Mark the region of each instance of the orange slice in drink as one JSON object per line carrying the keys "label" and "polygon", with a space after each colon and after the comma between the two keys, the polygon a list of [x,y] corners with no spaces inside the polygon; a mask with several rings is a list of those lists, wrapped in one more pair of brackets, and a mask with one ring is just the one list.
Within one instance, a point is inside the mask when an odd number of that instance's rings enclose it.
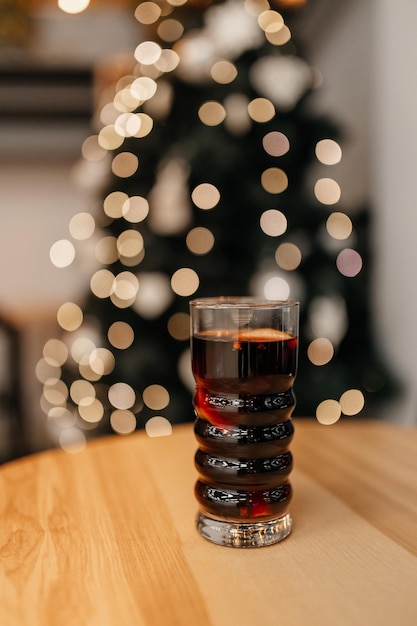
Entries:
{"label": "orange slice in drink", "polygon": [[290,334],[286,332],[271,328],[256,328],[254,329],[250,329],[238,331],[237,338],[238,341],[271,342],[269,341],[282,341],[287,340],[293,338]]}

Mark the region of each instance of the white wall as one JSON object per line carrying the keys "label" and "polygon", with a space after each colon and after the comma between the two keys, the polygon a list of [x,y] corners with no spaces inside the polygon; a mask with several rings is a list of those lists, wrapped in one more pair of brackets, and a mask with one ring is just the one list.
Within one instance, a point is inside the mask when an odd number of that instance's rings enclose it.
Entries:
{"label": "white wall", "polygon": [[417,47],[415,28],[417,21],[417,2],[413,0],[348,0],[340,4],[330,0],[317,0],[308,5],[297,29],[306,45],[310,62],[317,67],[325,80],[314,98],[317,110],[334,118],[345,130],[342,163],[331,172],[342,187],[342,206],[352,209],[366,202],[373,210],[373,290],[370,294],[377,337],[382,354],[393,373],[404,386],[404,392],[394,401],[387,405],[382,417],[405,423],[417,423],[417,290],[415,272],[417,265],[417,187],[417,79],[416,75]]}
{"label": "white wall", "polygon": [[417,3],[413,0],[372,0],[373,19],[372,37],[373,47],[371,85],[371,105],[373,113],[371,120],[371,156],[372,170],[371,189],[376,209],[376,222],[375,239],[376,257],[375,308],[381,337],[392,367],[406,383],[404,398],[388,410],[387,415],[393,419],[417,423],[417,247],[416,243],[417,225],[417,80],[416,72],[417,54],[417,39],[415,30],[417,23]]}

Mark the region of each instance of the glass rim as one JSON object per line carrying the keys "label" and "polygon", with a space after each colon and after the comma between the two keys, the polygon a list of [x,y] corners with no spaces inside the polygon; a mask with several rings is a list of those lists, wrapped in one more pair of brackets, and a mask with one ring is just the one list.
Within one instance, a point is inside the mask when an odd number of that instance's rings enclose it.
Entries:
{"label": "glass rim", "polygon": [[231,308],[274,308],[276,309],[291,308],[299,306],[300,302],[293,300],[269,300],[263,297],[251,296],[217,296],[212,297],[205,297],[194,299],[189,302],[190,306],[194,308],[210,308],[214,309]]}

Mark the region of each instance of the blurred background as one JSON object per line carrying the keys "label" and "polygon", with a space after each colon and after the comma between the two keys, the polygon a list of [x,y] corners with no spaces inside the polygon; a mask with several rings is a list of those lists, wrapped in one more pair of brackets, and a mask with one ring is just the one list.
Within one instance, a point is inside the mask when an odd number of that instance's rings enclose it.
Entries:
{"label": "blurred background", "polygon": [[[417,262],[414,168],[417,161],[417,132],[414,120],[417,98],[414,68],[417,50],[413,29],[417,15],[415,2],[382,0],[292,0],[270,2],[115,2],[106,1],[0,0],[0,356],[0,461],[58,445],[69,451],[83,446],[88,438],[111,432],[126,434],[144,426],[150,435],[167,433],[172,423],[191,420],[191,378],[187,366],[187,304],[190,297],[210,294],[225,272],[235,279],[223,289],[267,295],[299,298],[305,305],[297,395],[299,416],[314,415],[326,424],[355,415],[414,424],[417,420],[415,358],[417,352],[415,267]],[[271,139],[289,142],[297,154],[291,160],[276,148],[263,149],[274,162],[286,158],[290,192],[264,183],[254,224],[263,223],[257,239],[246,240],[248,264],[239,280],[232,261],[242,259],[231,240],[220,243],[231,222],[215,221],[214,201],[193,197],[189,216],[155,199],[162,192],[184,209],[192,191],[210,182],[224,202],[231,193],[215,166],[234,140],[248,152],[263,141],[267,129]],[[252,81],[239,83],[239,96],[273,102],[273,118],[261,118],[252,111],[249,131],[240,112],[216,141],[191,123],[195,103],[222,101],[221,91],[195,75],[210,55],[210,35],[226,50],[220,31],[235,33],[235,46],[211,61],[225,60]],[[133,107],[118,108],[118,115],[140,111],[142,130],[151,118],[152,132],[119,130],[120,143],[102,129],[114,128],[115,95],[142,77],[168,91],[171,104],[142,95]],[[163,48],[177,51],[191,74],[177,77],[174,57],[164,56],[165,68],[151,72],[139,44],[163,39]],[[278,75],[264,66],[256,78],[254,63],[274,55],[304,62]],[[172,357],[180,390],[149,363],[150,353],[160,366]],[[243,5],[253,21],[273,19],[261,28],[262,44],[240,15]],[[334,213],[349,227],[347,235],[332,234],[327,218]],[[198,152],[188,145],[192,134],[210,156],[202,175]],[[331,155],[341,150],[343,157],[320,157],[316,145],[328,138]],[[284,93],[267,96],[270,84],[284,85]],[[174,34],[163,34],[158,24],[171,20]],[[291,197],[291,180],[297,180],[302,193]],[[199,124],[210,130],[221,124],[200,118]],[[127,253],[139,238],[145,242],[146,254],[139,248]],[[282,24],[275,26],[278,13],[290,36],[283,38]],[[162,207],[159,226],[151,204]],[[100,354],[100,366],[92,366],[91,353]],[[136,166],[115,157],[136,156]],[[267,170],[285,177],[284,168],[274,166]],[[274,231],[283,215],[289,227]],[[215,85],[238,84],[231,79],[218,79]],[[300,260],[281,259],[286,250]],[[194,228],[197,244],[185,237]],[[103,293],[110,274],[113,288]],[[223,14],[210,12],[214,5],[224,9]],[[351,255],[343,266],[344,249]],[[317,181],[327,184],[321,194]],[[138,341],[141,331],[149,341]],[[253,173],[258,184],[262,171]],[[322,237],[334,237],[332,246]],[[239,27],[244,44],[239,48]]]}

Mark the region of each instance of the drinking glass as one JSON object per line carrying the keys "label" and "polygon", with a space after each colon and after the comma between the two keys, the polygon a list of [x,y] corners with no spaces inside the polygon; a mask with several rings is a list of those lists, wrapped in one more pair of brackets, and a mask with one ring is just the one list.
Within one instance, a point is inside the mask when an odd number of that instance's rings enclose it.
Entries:
{"label": "drinking glass", "polygon": [[291,417],[295,404],[293,385],[297,368],[299,303],[292,301],[272,301],[253,298],[218,297],[190,301],[192,370],[196,385],[194,397],[195,421],[195,434],[198,444],[195,460],[198,476],[194,491],[199,505],[197,524],[198,532],[209,541],[226,546],[243,548],[270,545],[282,540],[291,533],[292,519],[288,508],[292,493],[289,477],[292,467],[292,457],[289,447],[294,430]]}

